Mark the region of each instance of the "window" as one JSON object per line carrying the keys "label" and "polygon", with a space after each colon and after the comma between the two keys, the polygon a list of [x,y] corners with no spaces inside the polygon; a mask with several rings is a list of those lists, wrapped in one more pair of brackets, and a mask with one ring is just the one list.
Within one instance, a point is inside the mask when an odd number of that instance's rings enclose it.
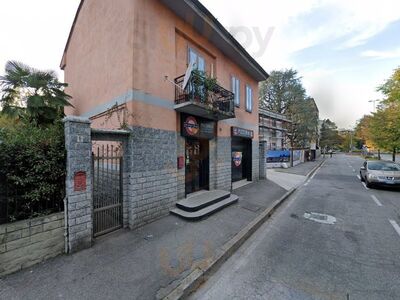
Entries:
{"label": "window", "polygon": [[234,100],[235,106],[239,107],[240,105],[240,80],[237,78],[233,76],[231,78],[232,82],[232,86],[231,90],[234,94]]}
{"label": "window", "polygon": [[251,112],[252,112],[253,100],[253,95],[251,87],[248,85],[246,85],[246,111]]}
{"label": "window", "polygon": [[189,63],[194,62],[194,68],[200,71],[205,72],[205,59],[201,56],[194,50],[191,48],[189,48]]}

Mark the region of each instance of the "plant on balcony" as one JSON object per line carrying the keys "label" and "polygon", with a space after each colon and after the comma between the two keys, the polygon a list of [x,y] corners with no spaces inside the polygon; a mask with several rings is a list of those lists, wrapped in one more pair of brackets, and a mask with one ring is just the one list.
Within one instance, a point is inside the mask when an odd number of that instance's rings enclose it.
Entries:
{"label": "plant on balcony", "polygon": [[216,87],[218,86],[217,79],[212,77],[208,75],[203,71],[197,70],[193,70],[192,72],[193,94],[195,100],[201,103],[208,105],[209,105],[211,109],[213,106],[213,101],[210,101],[210,93],[216,92],[215,91]]}

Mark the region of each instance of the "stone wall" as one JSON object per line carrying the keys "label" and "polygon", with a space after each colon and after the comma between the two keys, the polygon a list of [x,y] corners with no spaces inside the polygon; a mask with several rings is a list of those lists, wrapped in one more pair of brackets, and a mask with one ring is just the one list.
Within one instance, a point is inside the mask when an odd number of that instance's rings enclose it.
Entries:
{"label": "stone wall", "polygon": [[63,253],[65,249],[64,230],[64,213],[58,213],[52,215],[0,225],[0,277],[25,268],[26,268]]}
{"label": "stone wall", "polygon": [[232,174],[231,155],[232,157],[231,151],[232,153],[231,137],[216,137],[216,155],[215,178],[215,185],[217,189],[225,190],[230,191],[232,187],[232,179],[231,181]]}
{"label": "stone wall", "polygon": [[174,206],[177,200],[177,179],[178,175],[177,166],[177,133],[175,132],[141,127],[133,127],[130,140],[131,145],[130,170],[128,193],[130,210],[129,226],[131,229],[139,227],[151,222],[169,213],[169,209]]}
{"label": "stone wall", "polygon": [[259,180],[260,176],[259,160],[260,154],[259,141],[252,140],[252,181],[254,182]]}
{"label": "stone wall", "polygon": [[[69,116],[64,119],[65,127],[65,142],[67,153],[66,200],[66,222],[68,226],[68,231],[66,236],[67,250],[70,253],[91,247],[92,243],[92,232],[93,228],[92,215],[92,150],[90,120],[84,118]],[[75,190],[74,183],[75,176],[82,171],[86,179],[85,189]]]}
{"label": "stone wall", "polygon": [[186,198],[185,197],[185,146],[186,148],[185,142],[185,138],[178,134],[177,137],[177,156],[183,156],[184,158],[184,165],[182,169],[177,170],[178,174],[177,181],[177,196],[178,200]]}
{"label": "stone wall", "polygon": [[267,142],[263,141],[259,143],[259,178],[261,179],[265,179],[267,178],[266,169],[267,171],[266,158],[266,143]]}

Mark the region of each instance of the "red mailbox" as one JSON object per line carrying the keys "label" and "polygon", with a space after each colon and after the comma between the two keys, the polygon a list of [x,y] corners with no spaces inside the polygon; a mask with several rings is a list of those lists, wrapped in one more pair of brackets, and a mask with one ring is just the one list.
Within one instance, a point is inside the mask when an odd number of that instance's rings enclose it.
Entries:
{"label": "red mailbox", "polygon": [[86,189],[86,172],[80,171],[81,172],[76,172],[74,176],[74,191],[85,191]]}
{"label": "red mailbox", "polygon": [[180,169],[184,168],[184,156],[179,156],[177,160],[178,169]]}

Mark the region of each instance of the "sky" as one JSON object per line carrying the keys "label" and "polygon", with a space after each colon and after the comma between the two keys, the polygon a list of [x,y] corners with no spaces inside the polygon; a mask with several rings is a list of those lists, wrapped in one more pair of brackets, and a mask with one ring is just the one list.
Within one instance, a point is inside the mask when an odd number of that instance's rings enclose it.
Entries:
{"label": "sky", "polygon": [[[373,110],[373,104],[367,101],[382,98],[375,88],[388,78],[396,67],[400,66],[400,0],[276,0],[200,0],[214,15],[242,44],[268,72],[290,68],[296,69],[301,77],[308,94],[315,99],[320,111],[320,118],[329,118],[337,123],[340,128],[351,128],[359,118]],[[0,74],[4,74],[4,66],[7,60],[17,60],[37,68],[55,70],[62,80],[63,76],[59,66],[63,51],[76,10],[80,0],[0,0]]]}

